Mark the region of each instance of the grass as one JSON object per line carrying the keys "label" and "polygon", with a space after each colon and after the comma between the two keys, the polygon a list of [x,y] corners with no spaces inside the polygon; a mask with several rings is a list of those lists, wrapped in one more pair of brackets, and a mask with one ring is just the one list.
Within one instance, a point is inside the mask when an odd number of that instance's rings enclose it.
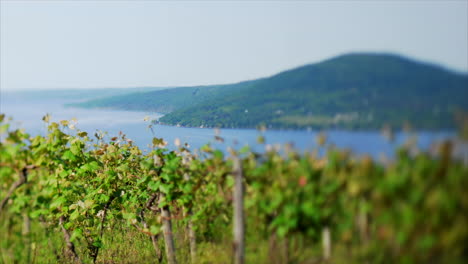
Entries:
{"label": "grass", "polygon": [[[30,234],[24,234],[24,228],[20,219],[16,217],[7,218],[3,216],[1,220],[0,253],[0,264],[27,263],[35,264],[52,263],[70,263],[70,259],[65,258],[65,244],[61,232],[58,227],[51,226],[47,228],[38,224],[31,226]],[[103,237],[103,246],[100,250],[96,263],[103,264],[157,263],[157,257],[149,237],[133,228],[125,225],[117,226],[107,229]],[[221,226],[217,229],[220,233],[216,240],[199,237],[197,243],[197,259],[196,263],[203,264],[231,263],[232,252],[231,235],[231,226]],[[278,261],[277,263],[285,263],[285,249],[283,240],[279,240],[277,251],[269,252],[269,241],[259,237],[260,235],[254,230],[246,235],[246,263],[272,263],[272,259]],[[318,251],[307,249],[309,245],[299,238],[291,238],[287,252],[289,260],[287,263],[316,263]],[[176,249],[178,263],[190,263],[190,252],[188,238],[181,223],[175,223],[174,230]],[[91,259],[87,256],[85,241],[75,241],[77,252],[84,263],[92,263]],[[159,241],[160,247],[164,253],[164,243],[161,235]]]}

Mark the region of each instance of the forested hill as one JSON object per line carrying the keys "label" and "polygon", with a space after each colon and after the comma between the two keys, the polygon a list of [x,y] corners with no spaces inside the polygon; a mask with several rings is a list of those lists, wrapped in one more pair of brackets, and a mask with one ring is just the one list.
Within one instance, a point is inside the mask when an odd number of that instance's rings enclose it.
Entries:
{"label": "forested hill", "polygon": [[100,98],[80,103],[70,104],[71,106],[125,110],[146,111],[156,112],[166,114],[181,109],[196,105],[210,99],[214,99],[222,96],[232,89],[234,90],[243,87],[249,87],[259,80],[247,81],[234,84],[201,86],[183,87],[176,87],[167,89],[150,91],[142,91],[134,93],[125,94],[121,94],[113,96]]}
{"label": "forested hill", "polygon": [[88,106],[163,112],[168,114],[160,119],[161,123],[186,126],[233,127],[255,127],[262,124],[274,128],[337,128],[368,129],[379,128],[384,124],[400,127],[407,122],[418,129],[441,129],[454,127],[454,113],[460,110],[468,110],[468,75],[452,72],[437,66],[415,61],[398,55],[361,53],[340,56],[316,64],[312,64],[286,71],[270,77],[236,84],[179,88],[113,97],[85,103],[84,106]]}

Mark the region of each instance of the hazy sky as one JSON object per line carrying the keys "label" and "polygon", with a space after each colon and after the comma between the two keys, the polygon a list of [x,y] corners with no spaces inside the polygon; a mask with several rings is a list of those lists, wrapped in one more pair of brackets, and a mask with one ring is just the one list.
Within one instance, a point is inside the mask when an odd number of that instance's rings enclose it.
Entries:
{"label": "hazy sky", "polygon": [[219,2],[209,1],[116,1],[101,0],[91,1],[11,1],[1,0],[0,83],[2,90],[18,89],[156,86],[170,86],[227,83],[267,76],[292,67],[315,62],[344,53],[354,51],[373,51],[399,53],[417,59],[439,64],[458,71],[468,71],[468,1],[296,1]]}

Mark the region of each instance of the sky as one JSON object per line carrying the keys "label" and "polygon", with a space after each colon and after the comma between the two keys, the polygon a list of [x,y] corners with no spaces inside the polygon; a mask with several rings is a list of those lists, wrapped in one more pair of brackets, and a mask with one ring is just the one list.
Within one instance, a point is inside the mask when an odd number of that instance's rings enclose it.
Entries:
{"label": "sky", "polygon": [[324,60],[331,57],[350,52],[390,52],[441,65],[449,69],[461,72],[468,72],[468,1],[292,1],[112,1],[108,0],[84,1],[36,1],[0,0],[0,90],[128,87],[145,86],[179,86],[230,83],[268,76],[287,69]]}

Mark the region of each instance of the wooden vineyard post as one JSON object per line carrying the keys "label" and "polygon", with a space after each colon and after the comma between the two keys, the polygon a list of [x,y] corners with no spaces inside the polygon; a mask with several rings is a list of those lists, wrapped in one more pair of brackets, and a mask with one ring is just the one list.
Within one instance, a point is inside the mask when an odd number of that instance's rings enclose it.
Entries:
{"label": "wooden vineyard post", "polygon": [[330,230],[329,226],[325,226],[322,231],[322,238],[323,256],[324,260],[327,261],[330,259],[331,255],[331,237]]}
{"label": "wooden vineyard post", "polygon": [[278,259],[277,249],[278,251],[277,241],[276,232],[274,232],[270,235],[269,239],[269,243],[268,256],[269,263],[274,264],[278,263],[279,257]]}
{"label": "wooden vineyard post", "polygon": [[368,221],[368,216],[364,206],[365,204],[365,199],[360,202],[359,212],[357,218],[357,224],[359,232],[361,243],[366,244],[369,238],[368,227],[369,224]]}
{"label": "wooden vineyard post", "polygon": [[[189,218],[187,227],[189,242],[190,250],[191,262],[192,264],[196,262],[196,255],[197,257],[196,248],[196,235],[192,220],[193,214],[192,207],[191,205],[187,213]],[[185,173],[184,177],[186,180],[190,180],[190,175]]]}
{"label": "wooden vineyard post", "polygon": [[27,213],[23,213],[23,224],[22,235],[26,240],[27,255],[27,259],[28,263],[31,263],[31,253],[32,249],[31,244],[31,236],[30,232],[31,228],[31,224],[30,219]]}
{"label": "wooden vineyard post", "polygon": [[[196,236],[195,231],[193,225],[193,223],[191,219],[189,219],[188,224],[188,231],[190,247],[191,261],[192,264],[196,262]],[[190,209],[189,213],[190,217],[193,214],[191,210]]]}
{"label": "wooden vineyard post", "polygon": [[[167,205],[161,208],[162,226],[165,244],[166,255],[168,264],[177,264],[176,259],[174,242],[172,230],[171,216],[170,211]],[[161,193],[161,199],[164,197]]]}
{"label": "wooden vineyard post", "polygon": [[[163,205],[160,209],[162,221],[162,228],[165,245],[166,257],[168,264],[177,264],[176,258],[174,240],[172,229],[171,216],[170,210],[168,205]],[[162,193],[160,193],[159,198],[159,205],[165,200],[165,195]],[[160,158],[155,154],[153,158],[155,163],[154,165],[157,166],[157,162]],[[149,207],[154,200],[152,197],[146,206]],[[157,243],[152,237],[153,245]],[[153,196],[154,198],[157,196]]]}
{"label": "wooden vineyard post", "polygon": [[234,216],[233,227],[234,239],[233,243],[234,257],[234,264],[243,264],[245,256],[245,229],[244,218],[243,183],[243,175],[241,161],[238,157],[233,157],[233,171],[235,183],[234,185],[233,202]]}

